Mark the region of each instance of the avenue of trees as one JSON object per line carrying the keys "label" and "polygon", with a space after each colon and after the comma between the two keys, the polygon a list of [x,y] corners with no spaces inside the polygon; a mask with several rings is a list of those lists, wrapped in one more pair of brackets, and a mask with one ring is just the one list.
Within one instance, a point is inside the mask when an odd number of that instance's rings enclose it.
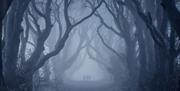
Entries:
{"label": "avenue of trees", "polygon": [[73,70],[79,69],[81,64],[80,60],[86,60],[86,56],[100,64],[102,69],[107,70],[112,75],[113,83],[112,88],[106,91],[176,91],[180,91],[180,61],[179,57],[180,51],[180,0],[3,0],[0,4],[0,19],[1,39],[0,43],[1,47],[1,56],[0,67],[1,71],[0,76],[0,90],[5,91],[40,91],[39,88],[43,82],[47,82],[56,91],[66,91],[63,83],[64,73],[78,61],[79,63]]}

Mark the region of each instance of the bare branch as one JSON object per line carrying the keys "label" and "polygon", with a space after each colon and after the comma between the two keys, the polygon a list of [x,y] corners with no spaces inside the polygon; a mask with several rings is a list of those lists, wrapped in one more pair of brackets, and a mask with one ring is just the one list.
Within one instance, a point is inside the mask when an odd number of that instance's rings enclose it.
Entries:
{"label": "bare branch", "polygon": [[[40,27],[40,25],[39,25],[37,20],[35,16],[34,16],[30,10],[31,9],[28,9],[28,13],[30,16],[31,17],[32,17],[34,23],[37,29],[37,31],[38,35],[42,33]],[[33,27],[33,29],[34,29],[34,28]]]}
{"label": "bare branch", "polygon": [[66,26],[69,26],[67,27],[71,26],[72,26],[72,25],[69,18],[68,9],[69,5],[68,4],[68,0],[64,0],[64,15],[66,23]]}
{"label": "bare branch", "polygon": [[100,0],[102,1],[93,9],[91,13],[82,19],[78,21],[78,22],[71,26],[74,27],[78,25],[93,15],[99,7],[100,7],[104,0]]}
{"label": "bare branch", "polygon": [[105,5],[107,9],[113,17],[115,21],[117,18],[117,17],[109,7],[107,3],[105,1]]}
{"label": "bare branch", "polygon": [[[92,16],[97,9],[99,8],[102,3],[103,0],[98,5],[90,14],[82,19],[78,22],[76,24],[72,25],[71,24],[68,14],[68,0],[64,0],[64,13],[66,24],[66,30],[63,36],[59,42],[58,43],[55,49],[56,50],[54,50],[51,52],[43,56],[39,59],[39,61],[32,70],[32,72],[36,71],[38,68],[43,66],[48,59],[54,56],[60,52],[64,47],[65,43],[67,40],[69,36],[69,33],[72,31],[73,27],[74,27],[81,23],[85,20]],[[50,17],[45,17],[49,19],[45,19],[45,22],[48,23],[46,24],[51,26],[46,26],[48,27],[44,30],[43,35],[41,40],[45,41],[49,34],[50,30],[52,27],[50,23],[51,23],[51,21]],[[50,16],[50,9],[48,8],[46,8],[46,12],[47,14],[45,15]],[[42,44],[40,44],[39,43],[39,47],[40,45],[41,47],[44,42],[42,43],[40,42],[42,41],[38,41]],[[50,4],[47,4],[46,7],[50,6]],[[38,49],[41,50],[45,50],[43,49],[42,48],[42,47],[40,48],[42,49]],[[40,55],[41,54],[37,54],[36,52],[36,55]],[[49,0],[47,1],[51,1],[53,0]],[[35,54],[33,55],[35,56]]]}
{"label": "bare branch", "polygon": [[100,51],[97,50],[94,46],[90,45],[89,44],[89,48],[90,48],[98,54],[99,56],[100,57],[104,60],[106,60],[100,52]]}
{"label": "bare branch", "polygon": [[34,47],[36,47],[36,45],[30,41],[28,41],[26,42]]}
{"label": "bare branch", "polygon": [[99,18],[101,23],[108,29],[112,31],[114,33],[119,36],[123,36],[121,33],[117,32],[117,30],[105,23],[105,22],[101,15],[97,12],[97,13],[94,14],[95,16]]}
{"label": "bare branch", "polygon": [[[51,13],[50,15],[51,10],[50,8],[52,0],[48,0],[46,4],[46,10],[45,15],[47,16],[43,18],[45,18],[46,27],[42,33],[38,36],[37,43],[35,50],[30,57],[27,62],[25,66],[25,73],[27,74],[32,72],[32,73],[39,69],[39,68],[43,66],[46,61],[46,59],[44,59],[42,63],[41,61],[43,60],[41,60],[44,56],[43,55],[44,48],[44,44],[50,33],[51,29],[53,26],[51,23]],[[48,56],[48,58],[52,57],[53,56]],[[33,65],[33,70],[32,68]]]}
{"label": "bare branch", "polygon": [[44,15],[37,7],[35,3],[35,0],[32,0],[32,6],[36,13],[42,17],[45,17],[45,13]]}
{"label": "bare branch", "polygon": [[26,49],[25,51],[27,44],[27,42],[29,37],[29,33],[30,27],[29,26],[30,24],[28,20],[28,15],[26,11],[25,13],[25,18],[24,16],[26,26],[25,33],[26,34],[22,33],[21,36],[21,43],[20,54],[21,58],[20,56],[21,60],[21,62],[25,62],[25,53]]}
{"label": "bare branch", "polygon": [[117,55],[117,57],[121,58],[119,59],[124,59],[124,57],[117,52],[107,44],[106,43],[104,39],[103,38],[100,33],[100,28],[102,27],[102,23],[99,27],[98,25],[97,32],[97,33],[103,44],[116,55]]}
{"label": "bare branch", "polygon": [[[117,30],[110,26],[105,22],[103,18],[99,13],[97,10],[94,14],[95,16],[99,18],[101,23],[108,29],[112,31],[114,33],[119,36],[122,36],[122,33],[121,35],[118,31],[117,33]],[[87,4],[88,2],[93,10],[95,6],[88,0],[87,0]],[[107,4],[105,1],[104,2]],[[107,8],[107,5],[106,6]],[[110,9],[109,8],[109,10],[110,10]],[[112,12],[112,11],[111,10],[111,12]],[[113,15],[114,15],[114,14],[113,13]]]}
{"label": "bare branch", "polygon": [[87,53],[89,57],[89,58],[97,62],[98,63],[103,65],[109,68],[111,66],[109,64],[104,61],[103,61],[99,59],[98,59],[92,55],[89,48],[87,49]]}
{"label": "bare branch", "polygon": [[149,12],[146,14],[143,12],[140,2],[136,0],[131,0],[134,4],[136,8],[137,12],[140,17],[145,23],[147,27],[150,31],[151,35],[153,39],[158,45],[162,47],[167,46],[167,39],[158,31],[154,25],[153,25],[151,16]]}

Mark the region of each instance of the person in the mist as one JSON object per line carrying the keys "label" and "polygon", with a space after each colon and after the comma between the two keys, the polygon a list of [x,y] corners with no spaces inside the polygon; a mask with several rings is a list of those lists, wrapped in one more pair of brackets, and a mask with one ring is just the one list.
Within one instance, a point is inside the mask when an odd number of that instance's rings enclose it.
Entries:
{"label": "person in the mist", "polygon": [[84,75],[83,77],[83,81],[88,81],[92,80],[90,75]]}

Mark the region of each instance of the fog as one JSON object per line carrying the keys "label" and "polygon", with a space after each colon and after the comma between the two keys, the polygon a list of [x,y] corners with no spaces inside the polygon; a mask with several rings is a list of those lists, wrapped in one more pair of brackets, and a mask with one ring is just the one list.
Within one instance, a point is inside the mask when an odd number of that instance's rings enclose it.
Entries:
{"label": "fog", "polygon": [[176,15],[180,14],[178,10],[180,5],[178,1],[169,5],[165,0],[23,0],[14,0],[7,11],[3,20],[2,29],[2,39],[4,42],[2,52],[2,64],[3,68],[2,73],[4,87],[2,91],[178,91],[179,76],[179,49],[180,49],[178,19]]}

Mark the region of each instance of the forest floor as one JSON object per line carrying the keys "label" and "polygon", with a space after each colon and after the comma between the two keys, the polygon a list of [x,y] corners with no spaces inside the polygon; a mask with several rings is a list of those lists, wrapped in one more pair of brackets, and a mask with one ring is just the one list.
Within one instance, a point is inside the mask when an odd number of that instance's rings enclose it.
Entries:
{"label": "forest floor", "polygon": [[118,88],[116,87],[111,83],[107,84],[109,83],[95,82],[90,82],[92,81],[86,82],[88,81],[84,82],[80,81],[82,82],[73,82],[69,83],[69,82],[64,84],[60,86],[60,83],[59,86],[56,84],[57,85],[56,87],[54,86],[49,84],[48,86],[48,84],[44,85],[42,85],[35,91],[129,91],[127,87],[125,88],[123,88],[123,86],[119,88],[118,86]]}
{"label": "forest floor", "polygon": [[57,88],[49,85],[43,85],[39,86],[39,88],[35,91],[112,91],[112,87],[113,88],[111,84],[111,86],[109,85],[110,86],[107,85],[101,86],[97,84],[94,84],[92,87],[92,84],[87,85],[86,83],[86,85],[82,84],[74,85],[69,85],[65,84],[67,85],[63,84],[65,85],[61,86],[61,88]]}

